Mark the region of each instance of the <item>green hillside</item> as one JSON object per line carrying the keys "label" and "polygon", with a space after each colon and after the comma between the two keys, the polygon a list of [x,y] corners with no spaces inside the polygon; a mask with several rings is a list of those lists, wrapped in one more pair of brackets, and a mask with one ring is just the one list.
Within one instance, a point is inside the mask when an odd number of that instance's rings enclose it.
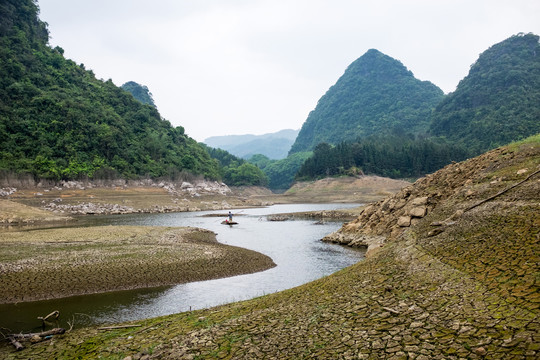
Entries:
{"label": "green hillside", "polygon": [[37,178],[62,179],[120,176],[125,178],[174,176],[180,172],[187,172],[213,178],[219,177],[218,164],[197,142],[185,135],[182,126],[174,127],[167,121],[162,119],[156,108],[141,103],[126,91],[114,85],[111,80],[105,81],[96,79],[92,71],[65,58],[60,47],[48,47],[48,31],[45,23],[39,20],[37,4],[31,0],[1,0],[0,5],[0,139],[0,169],[5,172],[30,173]]}
{"label": "green hillside", "polygon": [[337,144],[343,141],[354,140],[372,135],[405,130],[414,134],[426,132],[429,127],[431,110],[440,102],[444,95],[438,87],[429,82],[416,79],[410,71],[398,61],[374,49],[372,49],[351,64],[340,78],[319,101],[315,109],[309,115],[289,153],[311,150],[319,143]]}
{"label": "green hillside", "polygon": [[201,145],[210,155],[213,159],[217,160],[220,166],[220,176],[227,185],[234,186],[244,186],[248,185],[263,186],[268,185],[268,179],[264,172],[260,168],[253,164],[232,154],[225,150],[217,148],[210,147],[203,143]]}
{"label": "green hillside", "polygon": [[532,34],[518,34],[491,47],[480,55],[477,61],[472,65],[469,73],[459,84],[455,92],[448,95],[434,110],[431,133],[437,136],[443,136],[454,143],[464,145],[474,152],[478,153],[540,132],[540,51],[539,36]]}

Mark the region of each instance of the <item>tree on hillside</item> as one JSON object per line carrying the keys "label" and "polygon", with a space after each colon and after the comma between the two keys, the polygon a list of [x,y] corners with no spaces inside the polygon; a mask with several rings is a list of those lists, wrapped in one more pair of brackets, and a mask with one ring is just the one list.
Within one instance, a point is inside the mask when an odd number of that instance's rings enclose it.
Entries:
{"label": "tree on hillside", "polygon": [[155,105],[152,94],[149,90],[147,86],[141,85],[135,82],[131,81],[127,82],[120,87],[130,93],[138,100],[144,104],[147,104],[155,107]]}
{"label": "tree on hillside", "polygon": [[224,150],[210,147],[204,144],[201,144],[208,152],[212,158],[219,162],[220,166],[220,174],[224,182],[231,186],[244,186],[248,185],[261,186],[268,186],[268,179],[264,172],[258,167]]}
{"label": "tree on hillside", "polygon": [[288,189],[294,181],[295,175],[304,162],[312,153],[310,152],[300,152],[288,156],[287,158],[279,160],[272,160],[262,155],[255,155],[249,159],[249,162],[255,164],[262,169],[265,174],[268,178],[268,187],[273,190],[280,191]]}

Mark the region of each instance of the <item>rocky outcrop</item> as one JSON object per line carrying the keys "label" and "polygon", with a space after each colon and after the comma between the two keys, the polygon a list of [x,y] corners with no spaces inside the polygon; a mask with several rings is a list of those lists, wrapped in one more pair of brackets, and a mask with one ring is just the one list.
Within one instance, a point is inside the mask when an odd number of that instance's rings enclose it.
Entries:
{"label": "rocky outcrop", "polygon": [[437,202],[437,197],[433,194],[426,194],[416,190],[414,185],[403,189],[395,195],[386,199],[370,205],[365,208],[357,219],[344,225],[340,230],[325,237],[323,241],[331,242],[356,247],[366,247],[369,253],[384,244],[389,236],[396,236],[402,233],[403,229],[407,228],[416,221],[426,216],[435,206]]}
{"label": "rocky outcrop", "polygon": [[[126,180],[121,179],[117,180],[99,181],[101,180],[92,181],[62,181],[53,185],[41,182],[34,186],[46,190],[49,189],[59,190],[66,189],[73,189],[82,190],[103,187],[115,188],[138,187],[151,187],[164,188],[172,195],[185,195],[198,196],[208,194],[216,194],[225,195],[231,192],[231,189],[223,182],[204,180],[199,180],[191,182],[184,181],[182,182],[165,182],[167,181],[156,182],[150,179],[136,180]],[[0,196],[8,196],[14,194],[18,189],[14,187],[7,187],[5,188],[0,188]]]}
{"label": "rocky outcrop", "polygon": [[[442,231],[447,226],[457,219],[474,204],[520,181],[533,174],[536,168],[520,168],[522,160],[529,158],[538,152],[538,148],[531,145],[530,149],[517,152],[511,151],[507,148],[500,148],[464,162],[451,164],[433,174],[428,175],[418,180],[413,184],[404,188],[396,194],[385,199],[371,204],[364,209],[358,218],[351,222],[344,224],[342,228],[336,232],[325,237],[323,241],[332,242],[352,246],[363,246],[372,249],[400,236],[405,230],[419,223],[419,221],[435,211],[445,217],[432,226],[444,226],[433,231],[433,235]],[[497,175],[495,169],[508,169],[513,163],[518,168]],[[376,237],[377,241],[365,241],[371,237]]]}

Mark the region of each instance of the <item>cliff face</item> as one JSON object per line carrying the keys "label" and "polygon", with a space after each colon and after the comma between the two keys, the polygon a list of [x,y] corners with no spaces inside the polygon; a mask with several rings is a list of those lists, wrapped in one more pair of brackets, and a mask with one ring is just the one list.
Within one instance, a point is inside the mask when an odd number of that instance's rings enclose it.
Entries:
{"label": "cliff face", "polygon": [[[488,239],[514,216],[520,214],[534,223],[539,221],[540,183],[540,174],[536,173],[540,168],[540,140],[538,136],[521,143],[496,149],[480,156],[463,162],[449,165],[442,169],[421,179],[392,196],[366,207],[357,219],[344,225],[340,230],[328,236],[323,240],[353,246],[368,246],[368,253],[390,241],[396,240],[407,228],[425,238],[444,237],[451,233],[467,231],[478,232],[473,226],[487,222],[494,217],[499,217],[502,224],[494,224],[494,228],[483,230]],[[494,195],[507,189],[509,190],[498,196]],[[493,196],[492,200],[484,201]]]}

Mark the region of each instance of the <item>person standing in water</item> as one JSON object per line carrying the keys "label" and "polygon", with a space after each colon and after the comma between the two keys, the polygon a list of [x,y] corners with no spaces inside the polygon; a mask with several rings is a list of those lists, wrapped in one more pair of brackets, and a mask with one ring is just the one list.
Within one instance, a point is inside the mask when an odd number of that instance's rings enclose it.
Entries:
{"label": "person standing in water", "polygon": [[229,211],[228,216],[229,222],[232,222],[232,216],[233,216],[231,212],[232,211]]}

